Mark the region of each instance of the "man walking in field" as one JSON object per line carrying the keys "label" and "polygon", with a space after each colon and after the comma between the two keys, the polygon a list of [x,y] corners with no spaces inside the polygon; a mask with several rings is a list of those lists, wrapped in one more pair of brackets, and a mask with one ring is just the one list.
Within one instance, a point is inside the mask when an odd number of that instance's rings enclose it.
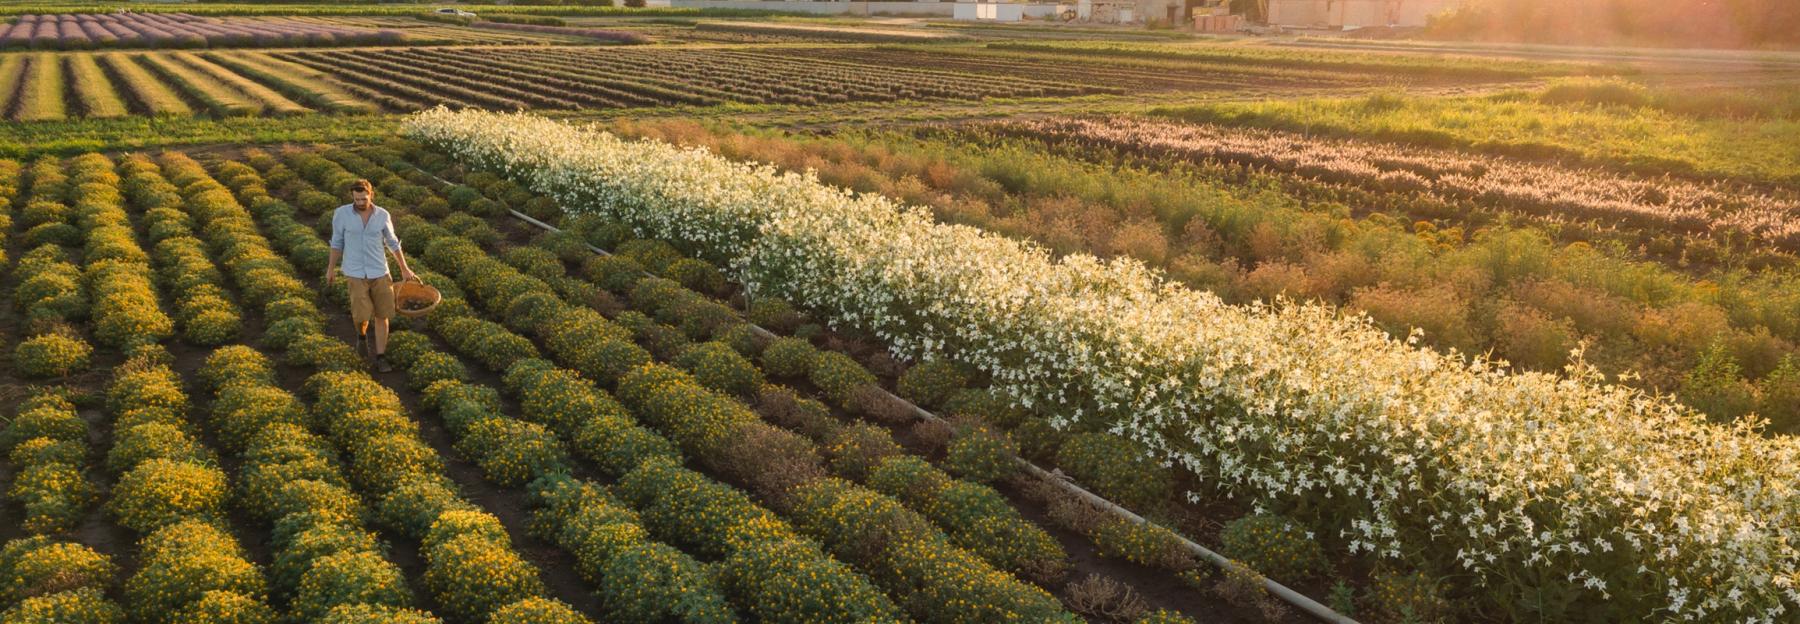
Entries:
{"label": "man walking in field", "polygon": [[[388,322],[394,312],[395,300],[385,251],[392,250],[404,280],[413,280],[417,278],[408,267],[388,211],[373,204],[374,190],[367,179],[351,184],[352,203],[338,207],[333,213],[330,252],[324,283],[328,288],[333,284],[341,261],[342,271],[346,277],[353,323],[357,332],[358,353],[373,357],[379,372],[392,372],[392,367],[384,358],[389,329]],[[369,334],[371,324],[373,328],[372,346]]]}

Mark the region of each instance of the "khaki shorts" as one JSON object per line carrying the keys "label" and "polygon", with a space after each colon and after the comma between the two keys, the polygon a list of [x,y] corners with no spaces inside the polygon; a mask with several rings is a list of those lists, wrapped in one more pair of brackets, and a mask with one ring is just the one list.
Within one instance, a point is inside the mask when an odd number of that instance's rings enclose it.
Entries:
{"label": "khaki shorts", "polygon": [[347,282],[351,312],[354,323],[359,326],[369,321],[371,317],[385,320],[394,316],[395,302],[391,277],[382,276],[377,278],[368,279],[348,277]]}

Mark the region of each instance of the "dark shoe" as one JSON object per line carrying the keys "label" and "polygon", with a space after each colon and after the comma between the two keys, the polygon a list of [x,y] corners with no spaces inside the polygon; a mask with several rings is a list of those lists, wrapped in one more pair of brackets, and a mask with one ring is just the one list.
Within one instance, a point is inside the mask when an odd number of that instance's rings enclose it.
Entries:
{"label": "dark shoe", "polygon": [[393,371],[394,369],[385,358],[385,355],[376,355],[374,359],[377,371],[383,373],[388,373]]}
{"label": "dark shoe", "polygon": [[367,334],[358,333],[356,344],[356,354],[363,357],[368,357],[370,354]]}

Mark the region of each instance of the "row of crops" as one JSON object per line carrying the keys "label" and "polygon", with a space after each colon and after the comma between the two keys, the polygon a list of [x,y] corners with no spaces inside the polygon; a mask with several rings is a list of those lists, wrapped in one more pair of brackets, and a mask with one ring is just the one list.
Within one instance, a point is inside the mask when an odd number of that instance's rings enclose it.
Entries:
{"label": "row of crops", "polygon": [[60,50],[124,47],[177,48],[362,45],[399,45],[407,42],[405,34],[397,30],[380,30],[279,19],[241,19],[230,21],[180,14],[124,13],[120,14],[86,14],[22,15],[12,19],[11,24],[0,24],[0,48],[26,48]]}
{"label": "row of crops", "polygon": [[571,47],[506,49],[412,48],[383,51],[179,52],[41,53],[0,55],[0,107],[11,119],[25,121],[116,117],[129,114],[239,116],[415,110],[439,104],[505,110],[525,108],[558,110],[739,102],[779,104],[1068,95],[1095,92],[1100,88],[1007,77],[985,77],[926,69],[801,59],[775,54],[728,50],[605,50]]}
{"label": "row of crops", "polygon": [[[472,184],[433,193],[429,174],[412,169],[406,179],[353,154],[295,152],[203,166],[180,153],[38,160],[26,168],[4,167],[5,196],[25,199],[17,240],[32,250],[20,261],[19,301],[43,336],[61,336],[81,354],[25,374],[52,379],[14,412],[4,436],[16,476],[8,499],[28,511],[30,538],[9,543],[0,564],[8,580],[4,618],[14,621],[268,621],[277,616],[325,622],[586,622],[549,594],[541,567],[513,544],[523,530],[560,547],[598,597],[607,621],[1076,621],[1071,609],[1115,621],[1180,622],[1112,579],[1064,579],[1072,564],[1060,545],[989,484],[1007,477],[1004,437],[982,427],[946,433],[940,460],[901,445],[899,431],[851,419],[845,406],[866,402],[874,378],[860,363],[801,338],[757,339],[739,312],[712,296],[728,292],[717,269],[653,241],[602,240],[633,254],[598,259],[571,235],[510,249],[481,216],[514,205],[543,213],[554,205],[495,177],[442,171]],[[331,190],[358,174],[381,180],[382,195],[440,221],[403,216],[400,227],[426,276],[450,296],[431,322],[395,336],[391,354],[407,371],[393,388],[368,376],[342,339],[321,334],[328,320],[305,276],[324,270],[324,238],[310,225],[337,203]],[[535,523],[510,525],[468,499],[446,469],[452,456],[475,465],[490,484],[528,492]],[[1167,555],[1168,537],[1126,522],[1088,527],[1105,553],[1135,561],[1162,560],[1197,577],[1195,562]],[[71,527],[99,522],[122,528],[136,545],[83,544]],[[431,413],[456,439],[448,449],[430,444],[414,419]],[[755,315],[772,326],[800,332],[792,311],[763,305]],[[908,387],[948,395],[960,385],[916,374]],[[89,342],[126,359],[97,371]],[[20,343],[15,360],[61,357]],[[588,229],[620,234],[619,225],[589,224]]]}
{"label": "row of crops", "polygon": [[1373,191],[1433,195],[1446,202],[1467,201],[1514,208],[1552,218],[1601,222],[1626,229],[1701,234],[1728,231],[1758,239],[1758,243],[1792,250],[1800,247],[1800,200],[1725,184],[1636,177],[1437,150],[1360,141],[1325,140],[1293,133],[1127,118],[1103,120],[1063,118],[1002,123],[988,127],[998,133],[1154,160],[1225,162],[1295,174],[1329,183],[1358,185]]}
{"label": "row of crops", "polygon": [[1397,342],[1361,319],[1306,305],[1232,307],[1208,295],[1167,286],[1132,262],[1103,263],[1079,254],[1052,261],[1043,251],[970,229],[937,225],[922,211],[901,209],[883,197],[846,195],[804,176],[776,173],[651,143],[634,143],[528,116],[435,110],[411,120],[408,132],[465,162],[501,170],[574,210],[594,212],[731,268],[756,297],[783,297],[872,336],[909,361],[947,361],[977,373],[1007,405],[1036,413],[1019,422],[1060,430],[1120,432],[1144,463],[1120,480],[1120,489],[1152,481],[1142,475],[1185,473],[1208,485],[1191,494],[1204,500],[1223,496],[1291,514],[1351,559],[1370,563],[1429,562],[1470,575],[1456,590],[1476,609],[1507,618],[1635,619],[1666,611],[1709,617],[1776,618],[1793,608],[1793,492],[1766,484],[1794,482],[1794,447],[1738,426],[1720,426],[1668,399],[1610,385],[1578,369],[1567,378],[1509,371]]}

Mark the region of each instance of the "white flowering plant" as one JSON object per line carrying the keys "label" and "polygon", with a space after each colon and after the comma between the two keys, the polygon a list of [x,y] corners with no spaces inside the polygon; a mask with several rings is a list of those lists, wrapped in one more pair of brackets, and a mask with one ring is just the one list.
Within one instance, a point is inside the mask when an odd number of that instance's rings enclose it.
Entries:
{"label": "white flowering plant", "polygon": [[[1083,420],[1144,444],[1158,460],[1259,508],[1309,510],[1301,517],[1357,554],[1450,561],[1466,570],[1492,606],[1553,619],[1697,618],[1771,622],[1788,618],[1800,599],[1800,443],[1760,437],[1753,422],[1716,425],[1670,399],[1607,383],[1578,360],[1564,375],[1513,372],[1502,362],[1428,349],[1389,337],[1366,318],[1326,307],[1283,302],[1238,306],[1171,282],[1131,259],[1105,261],[1079,253],[1055,259],[1044,249],[972,228],[936,223],[925,210],[820,184],[814,177],[650,141],[638,142],[533,116],[437,108],[410,117],[404,133],[477,167],[501,171],[576,213],[597,213],[712,261],[758,296],[779,297],[876,336],[906,360],[949,360],[987,374],[997,393],[1064,426]],[[1582,599],[1553,607],[1519,607],[1541,589],[1583,591]]]}

